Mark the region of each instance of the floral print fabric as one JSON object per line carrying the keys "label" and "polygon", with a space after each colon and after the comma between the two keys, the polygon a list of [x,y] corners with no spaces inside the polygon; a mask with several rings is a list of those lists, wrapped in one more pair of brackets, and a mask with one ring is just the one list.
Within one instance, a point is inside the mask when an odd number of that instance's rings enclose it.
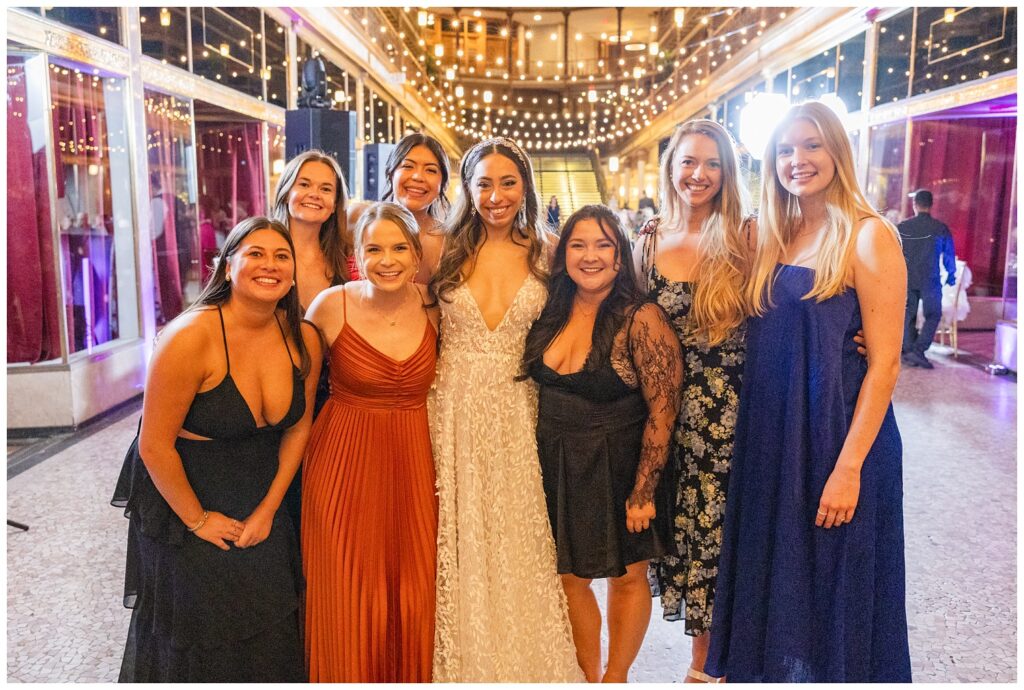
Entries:
{"label": "floral print fabric", "polygon": [[[728,476],[731,461],[745,351],[745,327],[741,326],[723,343],[713,347],[683,343],[685,377],[680,410],[674,434],[674,446],[679,478],[675,503],[674,532],[678,556],[667,556],[652,564],[652,574],[660,591],[664,619],[674,621],[684,619],[686,635],[699,636],[710,629],[722,534]],[[692,283],[669,280],[660,274],[652,261],[647,273],[648,292],[666,312],[681,341],[686,331],[693,294]]]}

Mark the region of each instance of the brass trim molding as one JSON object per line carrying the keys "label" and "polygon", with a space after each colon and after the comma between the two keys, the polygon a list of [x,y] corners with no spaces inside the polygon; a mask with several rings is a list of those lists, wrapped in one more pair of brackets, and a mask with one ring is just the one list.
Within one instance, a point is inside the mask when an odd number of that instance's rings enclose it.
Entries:
{"label": "brass trim molding", "polygon": [[188,98],[197,98],[262,121],[283,126],[285,122],[285,109],[256,99],[178,68],[167,65],[153,58],[143,56],[140,62],[141,72],[144,84]]}
{"label": "brass trim molding", "polygon": [[121,74],[126,76],[130,69],[130,61],[127,48],[113,44],[104,40],[31,14],[9,8],[7,12],[8,28],[8,39],[45,51],[56,56],[73,60]]}

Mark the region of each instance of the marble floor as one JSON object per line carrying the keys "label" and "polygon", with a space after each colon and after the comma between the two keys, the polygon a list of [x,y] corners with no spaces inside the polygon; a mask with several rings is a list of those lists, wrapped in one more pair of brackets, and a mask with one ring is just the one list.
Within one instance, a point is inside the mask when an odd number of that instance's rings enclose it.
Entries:
{"label": "marble floor", "polygon": [[[896,390],[896,415],[903,434],[907,578],[909,631],[914,680],[928,682],[1013,682],[1017,681],[1016,496],[1016,378],[992,376],[966,362],[953,360],[942,347],[930,350],[935,370],[905,369]],[[117,677],[129,615],[121,605],[126,519],[108,504],[124,452],[135,432],[138,415],[128,414],[39,462],[25,464],[7,483],[7,517],[30,525],[28,532],[7,528],[7,674],[11,682],[111,682]],[[689,661],[689,646],[680,624],[663,622],[656,601],[651,626],[631,678],[643,682],[679,681]]]}

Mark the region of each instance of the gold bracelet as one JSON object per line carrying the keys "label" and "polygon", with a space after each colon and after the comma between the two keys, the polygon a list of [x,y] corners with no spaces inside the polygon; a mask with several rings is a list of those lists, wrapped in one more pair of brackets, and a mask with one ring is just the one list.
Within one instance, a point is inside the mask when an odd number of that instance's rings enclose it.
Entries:
{"label": "gold bracelet", "polygon": [[188,532],[194,532],[204,526],[209,516],[209,511],[204,510],[203,514],[201,518],[195,525],[191,527],[187,527]]}

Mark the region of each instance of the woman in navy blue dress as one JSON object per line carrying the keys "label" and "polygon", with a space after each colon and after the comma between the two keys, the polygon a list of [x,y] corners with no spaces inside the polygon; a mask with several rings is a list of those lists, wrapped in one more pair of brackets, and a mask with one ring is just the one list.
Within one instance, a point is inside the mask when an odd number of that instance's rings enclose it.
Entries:
{"label": "woman in navy blue dress", "polygon": [[[758,250],[747,290],[749,309],[747,351],[706,672],[737,682],[874,682],[911,680],[906,621],[902,493],[902,445],[890,402],[899,370],[902,308],[906,285],[905,267],[896,230],[870,207],[856,181],[851,146],[838,116],[819,102],[793,107],[772,135],[765,154]],[[853,336],[863,327],[869,358],[859,356]]]}

